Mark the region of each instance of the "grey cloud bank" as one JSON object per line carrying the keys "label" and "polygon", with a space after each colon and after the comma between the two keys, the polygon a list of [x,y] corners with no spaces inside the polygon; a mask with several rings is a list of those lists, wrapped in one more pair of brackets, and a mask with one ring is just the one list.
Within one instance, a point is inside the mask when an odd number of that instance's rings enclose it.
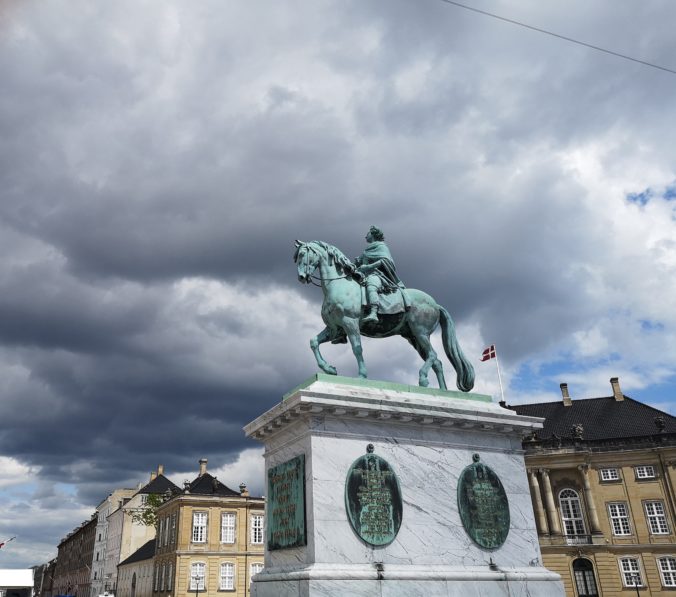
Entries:
{"label": "grey cloud bank", "polygon": [[[384,228],[404,282],[432,293],[455,317],[467,352],[477,356],[485,343],[497,342],[517,399],[548,398],[563,374],[578,382],[579,393],[605,391],[608,375],[620,374],[628,394],[664,387],[673,396],[676,257],[674,202],[662,196],[674,185],[674,77],[461,11],[438,2],[373,2],[203,3],[195,7],[172,2],[90,4],[82,2],[8,3],[0,14],[0,248],[0,454],[21,466],[0,515],[0,533],[11,534],[24,508],[36,513],[20,529],[27,543],[12,545],[14,562],[28,565],[49,549],[35,529],[49,511],[51,546],[116,485],[135,483],[162,461],[170,472],[190,471],[201,455],[217,465],[232,463],[248,447],[240,428],[316,369],[307,342],[320,329],[318,290],[297,285],[292,259],[292,239],[324,239],[357,256],[369,224]],[[640,8],[608,2],[476,4],[480,7],[670,66],[676,44],[671,30],[676,8],[666,0]],[[418,358],[404,342],[366,342],[365,354],[371,375],[415,383]],[[326,349],[342,374],[355,374],[353,360],[341,346]],[[492,374],[480,369],[479,391],[497,391]],[[649,188],[654,196],[644,206],[626,198]]]}

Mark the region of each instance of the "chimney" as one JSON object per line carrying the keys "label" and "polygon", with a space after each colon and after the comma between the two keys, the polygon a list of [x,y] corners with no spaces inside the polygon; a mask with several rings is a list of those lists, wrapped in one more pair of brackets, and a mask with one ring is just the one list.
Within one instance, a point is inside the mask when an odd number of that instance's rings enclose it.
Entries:
{"label": "chimney", "polygon": [[568,387],[568,383],[561,383],[560,385],[560,389],[562,394],[563,400],[563,406],[568,407],[572,406],[572,401],[569,395]]}
{"label": "chimney", "polygon": [[619,402],[624,400],[624,396],[621,390],[618,377],[610,377],[610,382],[613,392],[614,399]]}
{"label": "chimney", "polygon": [[159,464],[157,470],[157,476],[163,475],[164,471],[164,466],[161,464]]}
{"label": "chimney", "polygon": [[207,473],[207,463],[208,462],[206,458],[203,458],[199,460],[199,475],[200,477]]}
{"label": "chimney", "polygon": [[156,471],[155,473],[154,471],[150,473],[150,481],[152,482],[157,476]]}
{"label": "chimney", "polygon": [[245,483],[241,483],[239,486],[241,496],[243,497],[247,497],[250,495],[246,485]]}

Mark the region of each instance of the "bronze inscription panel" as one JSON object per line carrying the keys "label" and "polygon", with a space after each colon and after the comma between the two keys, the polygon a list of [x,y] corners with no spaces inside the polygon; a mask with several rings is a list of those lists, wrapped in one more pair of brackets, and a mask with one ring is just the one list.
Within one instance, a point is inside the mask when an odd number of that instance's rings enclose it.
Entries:
{"label": "bronze inscription panel", "polygon": [[351,526],[359,537],[368,544],[374,546],[386,546],[394,540],[401,526],[403,506],[399,482],[395,473],[386,460],[372,453],[374,447],[369,444],[367,454],[357,459],[351,466],[348,472],[345,489],[346,509]]}
{"label": "bronze inscription panel", "polygon": [[479,454],[473,454],[473,463],[463,470],[459,478],[457,494],[459,512],[464,528],[473,541],[481,547],[489,550],[499,548],[505,541],[509,532],[510,524],[510,517],[508,499],[502,483],[495,472],[490,467],[480,462]]}
{"label": "bronze inscription panel", "polygon": [[268,496],[267,544],[268,550],[274,550],[307,545],[306,528],[305,497],[305,455],[301,455],[267,470],[268,482]]}

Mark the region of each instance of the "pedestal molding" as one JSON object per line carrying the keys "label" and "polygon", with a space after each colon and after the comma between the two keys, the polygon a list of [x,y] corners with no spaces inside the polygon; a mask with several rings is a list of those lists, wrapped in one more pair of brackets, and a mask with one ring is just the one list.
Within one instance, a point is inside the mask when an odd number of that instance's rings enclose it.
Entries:
{"label": "pedestal molding", "polygon": [[[521,416],[496,404],[455,398],[444,395],[419,395],[406,391],[386,393],[382,390],[370,390],[364,387],[352,387],[343,395],[329,392],[334,388],[326,382],[316,382],[317,389],[304,388],[297,391],[244,428],[246,435],[260,440],[275,434],[277,430],[294,420],[308,415],[339,416],[341,420],[366,419],[411,422],[428,426],[458,426],[464,429],[480,428],[491,432],[520,438],[525,431],[542,428],[542,418]],[[326,386],[326,391],[322,391],[322,385]]]}
{"label": "pedestal molding", "polygon": [[459,449],[469,449],[484,452],[495,452],[519,455],[525,454],[522,449],[507,449],[500,447],[487,446],[484,444],[473,444],[467,443],[418,439],[416,440],[408,440],[403,434],[400,436],[389,434],[379,435],[371,433],[338,433],[334,431],[330,431],[314,430],[311,435],[325,437],[341,437],[362,440],[369,439],[388,442],[395,442],[407,440],[412,445],[424,447],[447,447]]}
{"label": "pedestal molding", "polygon": [[325,564],[314,564],[306,566],[265,569],[256,576],[256,582],[323,580],[345,580],[390,581],[403,580],[426,581],[472,581],[493,582],[516,581],[558,581],[561,576],[542,567],[513,568],[492,570],[488,567],[474,567],[440,566],[430,567],[410,565],[387,565],[379,569],[372,565],[356,565],[348,566]]}

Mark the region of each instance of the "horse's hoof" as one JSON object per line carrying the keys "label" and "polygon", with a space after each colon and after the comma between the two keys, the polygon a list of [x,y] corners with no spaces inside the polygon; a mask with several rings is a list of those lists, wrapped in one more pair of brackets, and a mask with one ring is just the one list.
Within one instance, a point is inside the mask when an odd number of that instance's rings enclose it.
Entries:
{"label": "horse's hoof", "polygon": [[333,366],[328,366],[325,370],[326,373],[330,375],[337,375],[337,369]]}
{"label": "horse's hoof", "polygon": [[419,386],[424,387],[428,387],[429,385],[429,380],[427,379],[419,379]]}

